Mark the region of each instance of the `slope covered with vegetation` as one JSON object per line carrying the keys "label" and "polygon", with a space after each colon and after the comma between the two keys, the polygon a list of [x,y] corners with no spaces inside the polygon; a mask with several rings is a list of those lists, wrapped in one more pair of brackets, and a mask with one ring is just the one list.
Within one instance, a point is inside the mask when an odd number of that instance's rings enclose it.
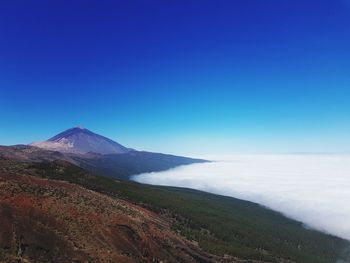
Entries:
{"label": "slope covered with vegetation", "polygon": [[223,256],[227,254],[242,258],[273,262],[313,262],[317,263],[336,262],[342,258],[345,262],[350,261],[350,255],[346,254],[349,242],[330,235],[304,228],[301,223],[287,218],[280,214],[253,203],[240,200],[233,198],[215,195],[194,190],[169,187],[152,186],[122,181],[116,181],[112,179],[93,175],[67,162],[56,161],[30,164],[18,163],[6,168],[16,172],[25,173],[46,178],[63,180],[78,184],[92,190],[114,197],[126,200],[142,206],[161,215],[171,223],[172,229],[188,239],[198,243],[200,248],[207,252]]}

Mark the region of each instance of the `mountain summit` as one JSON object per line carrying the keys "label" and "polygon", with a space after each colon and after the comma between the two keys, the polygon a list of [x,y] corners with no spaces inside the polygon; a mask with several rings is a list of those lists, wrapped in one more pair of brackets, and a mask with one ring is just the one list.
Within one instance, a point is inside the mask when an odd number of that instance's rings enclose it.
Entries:
{"label": "mountain summit", "polygon": [[63,152],[76,153],[80,153],[82,154],[90,152],[102,154],[107,154],[126,153],[132,150],[127,148],[116,142],[103,136],[94,133],[87,129],[80,127],[75,127],[58,134],[46,141],[32,143],[31,145],[34,146],[45,149],[58,151]]}

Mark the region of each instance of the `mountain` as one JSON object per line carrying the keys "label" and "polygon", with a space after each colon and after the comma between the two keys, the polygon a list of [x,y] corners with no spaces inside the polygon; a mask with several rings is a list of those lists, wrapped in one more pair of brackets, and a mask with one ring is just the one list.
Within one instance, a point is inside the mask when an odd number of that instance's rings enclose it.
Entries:
{"label": "mountain", "polygon": [[160,153],[156,153],[144,151],[138,151],[125,147],[118,143],[110,139],[83,128],[77,127],[60,133],[46,141],[33,143],[29,145],[0,146],[0,158],[15,158],[20,161],[27,162],[36,162],[60,160],[68,161],[78,166],[96,174],[110,177],[117,179],[129,180],[130,176],[142,173],[166,170],[181,165],[186,165],[196,163],[209,162],[206,160],[191,158]]}
{"label": "mountain", "polygon": [[97,134],[87,129],[80,127],[75,127],[62,132],[51,138],[46,141],[32,143],[31,145],[45,149],[63,152],[72,153],[78,153],[83,154],[91,152],[91,153],[106,154],[114,154],[127,153],[131,150],[112,140],[103,136]]}

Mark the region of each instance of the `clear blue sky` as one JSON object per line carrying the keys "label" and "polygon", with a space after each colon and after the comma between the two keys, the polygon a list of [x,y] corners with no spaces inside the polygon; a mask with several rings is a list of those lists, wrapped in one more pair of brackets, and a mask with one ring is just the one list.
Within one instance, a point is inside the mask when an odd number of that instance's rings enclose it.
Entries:
{"label": "clear blue sky", "polygon": [[100,1],[26,1],[11,0],[0,3],[0,144],[26,143],[45,139],[63,130],[79,124],[128,146],[141,149],[184,154],[247,152],[350,152],[350,0],[260,0],[166,1],[162,0],[126,1],[118,0]]}

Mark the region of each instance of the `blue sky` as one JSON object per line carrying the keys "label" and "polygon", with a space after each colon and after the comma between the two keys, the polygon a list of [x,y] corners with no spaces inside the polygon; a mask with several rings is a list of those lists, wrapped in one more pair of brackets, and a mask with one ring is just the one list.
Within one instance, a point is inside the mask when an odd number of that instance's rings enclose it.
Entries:
{"label": "blue sky", "polygon": [[26,143],[45,139],[63,130],[79,124],[134,148],[183,154],[270,152],[350,152],[350,0],[316,1],[261,0],[209,1],[20,1],[12,0],[0,5],[0,144]]}

